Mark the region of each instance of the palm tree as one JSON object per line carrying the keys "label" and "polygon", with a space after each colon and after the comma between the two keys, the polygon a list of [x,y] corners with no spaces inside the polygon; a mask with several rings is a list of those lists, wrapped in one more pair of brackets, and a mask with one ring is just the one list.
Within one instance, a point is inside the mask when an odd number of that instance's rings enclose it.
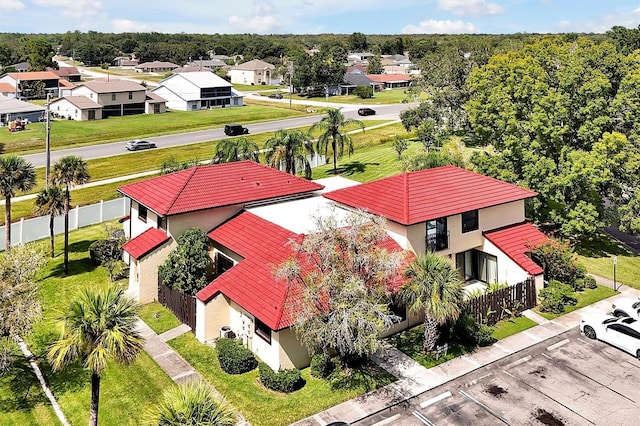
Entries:
{"label": "palm tree", "polygon": [[216,152],[213,159],[213,163],[224,163],[245,160],[250,160],[258,162],[259,149],[258,145],[241,136],[240,138],[226,139],[219,142],[216,148]]}
{"label": "palm tree", "polygon": [[179,386],[174,386],[165,391],[161,401],[147,411],[144,423],[150,426],[169,425],[194,425],[231,426],[236,424],[236,418],[233,410],[227,402],[216,396],[207,383],[197,382]]}
{"label": "palm tree", "polygon": [[18,191],[26,191],[34,187],[36,178],[34,166],[23,158],[16,155],[8,155],[0,158],[0,192],[5,198],[5,249],[8,251],[11,247],[11,198],[15,196]]}
{"label": "palm tree", "polygon": [[65,209],[65,194],[59,186],[52,186],[42,189],[38,194],[35,203],[34,213],[40,215],[49,215],[49,228],[51,251],[51,257],[54,258],[54,218],[64,213]]}
{"label": "palm tree", "polygon": [[265,142],[266,154],[266,163],[274,168],[279,168],[280,162],[284,162],[286,172],[295,175],[297,174],[296,163],[300,162],[304,166],[305,172],[305,178],[311,179],[311,167],[306,155],[314,153],[313,147],[306,134],[298,130],[286,131],[288,130],[278,130],[273,137],[269,139]]}
{"label": "palm tree", "polygon": [[451,319],[455,319],[460,315],[462,308],[463,295],[462,282],[458,272],[448,260],[432,252],[428,252],[413,261],[404,273],[409,280],[401,289],[399,293],[399,298],[408,308],[411,313],[424,313],[424,339],[423,347],[426,353],[433,352],[438,336],[437,326]]}
{"label": "palm tree", "polygon": [[77,299],[73,301],[59,321],[62,327],[60,338],[48,349],[47,358],[54,371],[58,371],[80,360],[91,372],[91,381],[90,426],[96,426],[98,421],[101,372],[106,368],[109,361],[113,360],[121,364],[131,364],[143,348],[144,340],[136,328],[139,305],[132,299],[125,296],[123,290],[116,287],[112,287],[104,291],[95,290],[90,288],[84,290]]}
{"label": "palm tree", "polygon": [[64,275],[68,275],[68,247],[69,225],[70,193],[70,186],[86,183],[90,177],[87,171],[87,163],[78,156],[70,155],[61,158],[54,164],[51,176],[51,184],[56,185],[65,186],[64,209],[64,225],[65,229],[64,250]]}
{"label": "palm tree", "polygon": [[317,138],[317,152],[323,152],[327,156],[329,141],[330,139],[333,153],[333,173],[337,175],[337,157],[343,155],[345,145],[347,146],[349,155],[353,153],[353,147],[351,139],[349,135],[340,131],[345,127],[352,124],[356,124],[364,130],[364,124],[360,121],[356,119],[346,119],[340,109],[332,108],[328,108],[326,116],[310,128],[310,133],[319,128],[324,132]]}

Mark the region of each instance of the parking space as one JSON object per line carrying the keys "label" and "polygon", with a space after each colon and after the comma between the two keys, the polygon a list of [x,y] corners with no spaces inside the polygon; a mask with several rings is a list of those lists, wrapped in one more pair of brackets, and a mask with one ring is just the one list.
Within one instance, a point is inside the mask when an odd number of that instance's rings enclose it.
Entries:
{"label": "parking space", "polygon": [[356,423],[363,426],[403,425],[536,425],[591,425],[630,424],[629,420],[640,418],[640,361],[626,353],[605,343],[584,338],[577,327],[560,335],[496,362]]}

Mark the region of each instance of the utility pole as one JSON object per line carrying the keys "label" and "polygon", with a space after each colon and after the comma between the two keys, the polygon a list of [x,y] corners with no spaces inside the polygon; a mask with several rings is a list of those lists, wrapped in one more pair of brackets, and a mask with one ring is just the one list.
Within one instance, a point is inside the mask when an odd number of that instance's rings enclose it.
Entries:
{"label": "utility pole", "polygon": [[292,109],[292,95],[293,89],[292,82],[293,66],[293,62],[290,61],[288,64],[289,82],[289,89],[290,89],[289,93],[289,97],[290,109]]}
{"label": "utility pole", "polygon": [[47,94],[47,99],[45,112],[46,116],[45,122],[46,128],[45,148],[46,152],[46,160],[45,183],[45,188],[48,188],[50,176],[50,115],[50,93]]}

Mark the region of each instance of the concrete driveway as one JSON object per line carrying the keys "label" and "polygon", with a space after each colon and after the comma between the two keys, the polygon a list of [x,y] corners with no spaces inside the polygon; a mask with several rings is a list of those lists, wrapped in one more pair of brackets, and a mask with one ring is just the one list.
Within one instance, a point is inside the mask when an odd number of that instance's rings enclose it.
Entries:
{"label": "concrete driveway", "polygon": [[431,390],[354,424],[363,426],[406,425],[596,425],[635,424],[640,416],[640,360],[616,348],[599,341],[592,341],[581,335],[578,328],[573,329]]}

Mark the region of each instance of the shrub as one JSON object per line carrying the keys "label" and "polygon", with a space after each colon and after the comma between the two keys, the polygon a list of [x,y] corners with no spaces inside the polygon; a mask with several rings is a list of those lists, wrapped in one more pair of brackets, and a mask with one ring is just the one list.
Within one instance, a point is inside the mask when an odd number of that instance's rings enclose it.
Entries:
{"label": "shrub", "polygon": [[304,386],[305,382],[302,378],[299,370],[295,369],[286,369],[275,372],[267,365],[261,362],[259,365],[259,375],[261,383],[266,387],[277,392],[289,393],[298,390]]}
{"label": "shrub", "polygon": [[450,323],[442,329],[441,338],[451,343],[458,343],[463,345],[486,346],[496,342],[492,335],[495,329],[485,324],[480,323],[475,320],[474,316],[468,313],[464,313],[458,317],[458,319]]}
{"label": "shrub", "polygon": [[590,275],[586,275],[584,278],[584,283],[585,287],[589,289],[593,289],[597,288],[596,278]]}
{"label": "shrub", "polygon": [[585,269],[577,263],[577,257],[568,243],[556,240],[549,240],[535,249],[532,254],[534,258],[544,269],[545,279],[550,280],[557,280],[573,286],[576,279],[585,277]]}
{"label": "shrub", "polygon": [[104,240],[98,240],[92,243],[89,247],[89,254],[93,264],[96,266],[102,265],[110,261],[116,261],[122,259],[121,241],[114,239],[106,239]]}
{"label": "shrub", "polygon": [[216,346],[219,363],[222,370],[229,374],[243,374],[256,368],[257,362],[253,354],[248,348],[244,347],[241,343],[234,339],[221,338],[217,341]]}
{"label": "shrub", "polygon": [[170,252],[168,257],[164,263],[159,267],[159,276],[164,284],[174,289],[187,294],[193,295],[208,284],[207,273],[210,267],[211,261],[208,252],[209,239],[204,231],[198,228],[190,228],[183,233],[178,239],[178,245]]}
{"label": "shrub", "polygon": [[564,312],[566,305],[574,305],[578,302],[575,297],[571,286],[567,285],[555,280],[549,282],[548,286],[540,291],[539,296],[541,300],[541,311],[545,312],[549,312],[557,314]]}
{"label": "shrub", "polygon": [[583,291],[585,287],[585,282],[583,278],[577,278],[572,285],[573,290],[577,292]]}
{"label": "shrub", "polygon": [[371,98],[373,97],[373,88],[370,86],[357,86],[352,93],[362,99]]}
{"label": "shrub", "polygon": [[320,353],[313,356],[311,361],[310,370],[312,376],[319,378],[326,378],[331,374],[335,367],[335,365],[328,354]]}

